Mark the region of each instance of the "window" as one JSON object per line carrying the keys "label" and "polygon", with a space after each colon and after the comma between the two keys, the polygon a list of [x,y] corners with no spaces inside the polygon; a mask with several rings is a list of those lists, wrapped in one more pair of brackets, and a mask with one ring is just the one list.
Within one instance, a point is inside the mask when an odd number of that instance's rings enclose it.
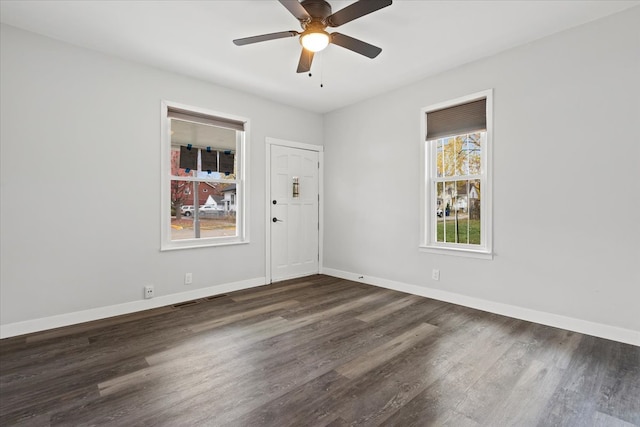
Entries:
{"label": "window", "polygon": [[[245,136],[248,120],[170,103],[163,103],[163,121],[162,154],[163,167],[162,212],[162,250],[247,242],[246,217],[246,151]],[[234,204],[224,203],[230,194],[234,197]]]}
{"label": "window", "polygon": [[488,258],[492,257],[491,206],[491,179],[492,91],[488,90],[462,98],[421,109],[424,140],[422,162],[424,177],[421,191],[422,227],[421,248],[426,251]]}

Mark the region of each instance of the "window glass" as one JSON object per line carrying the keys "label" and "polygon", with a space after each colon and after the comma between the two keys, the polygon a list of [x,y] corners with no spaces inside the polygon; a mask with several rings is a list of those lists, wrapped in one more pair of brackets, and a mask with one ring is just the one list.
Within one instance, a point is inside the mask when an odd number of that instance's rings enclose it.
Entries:
{"label": "window glass", "polygon": [[481,162],[482,140],[486,138],[485,132],[477,132],[472,134],[459,135],[440,139],[432,142],[435,147],[435,168],[437,176],[433,179],[436,211],[434,218],[436,225],[436,242],[472,245],[482,245],[481,232],[480,179],[459,179],[479,175],[481,168]]}

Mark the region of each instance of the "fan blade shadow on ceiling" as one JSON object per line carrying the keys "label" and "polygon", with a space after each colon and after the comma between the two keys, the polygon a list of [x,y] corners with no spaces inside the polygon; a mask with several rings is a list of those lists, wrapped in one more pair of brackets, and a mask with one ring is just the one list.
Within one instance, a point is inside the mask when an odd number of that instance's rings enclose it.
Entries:
{"label": "fan blade shadow on ceiling", "polygon": [[309,51],[303,48],[301,54],[298,64],[297,73],[302,73],[310,71],[314,55],[314,52]]}
{"label": "fan blade shadow on ceiling", "polygon": [[337,27],[351,21],[388,6],[392,4],[392,0],[360,0],[334,13],[327,18],[328,25],[332,27]]}
{"label": "fan blade shadow on ceiling", "polygon": [[233,43],[238,46],[261,42],[266,41],[283,38],[292,37],[298,36],[300,34],[296,31],[286,31],[266,34],[255,36],[237,39],[233,40]]}
{"label": "fan blade shadow on ceiling", "polygon": [[330,43],[337,45],[372,59],[379,55],[381,53],[382,49],[378,47],[354,38],[340,33],[335,32],[330,35]]}

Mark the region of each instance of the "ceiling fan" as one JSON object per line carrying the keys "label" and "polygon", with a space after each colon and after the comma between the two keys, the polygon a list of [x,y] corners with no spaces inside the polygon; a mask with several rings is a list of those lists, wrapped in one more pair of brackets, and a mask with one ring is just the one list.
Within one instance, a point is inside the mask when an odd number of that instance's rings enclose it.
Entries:
{"label": "ceiling fan", "polygon": [[328,27],[337,27],[368,14],[388,6],[392,4],[392,0],[360,0],[332,14],[331,6],[326,0],[278,0],[299,21],[303,31],[299,32],[294,30],[260,35],[233,40],[234,44],[239,46],[276,39],[299,36],[303,47],[297,69],[298,73],[308,72],[311,67],[314,53],[322,50],[330,43],[340,46],[370,58],[375,58],[382,50],[381,48],[337,32],[329,33],[324,30]]}

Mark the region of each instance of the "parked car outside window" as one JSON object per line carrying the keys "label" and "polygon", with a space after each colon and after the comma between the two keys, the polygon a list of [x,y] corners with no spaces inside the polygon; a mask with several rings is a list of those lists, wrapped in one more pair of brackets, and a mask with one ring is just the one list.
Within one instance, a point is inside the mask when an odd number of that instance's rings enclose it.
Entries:
{"label": "parked car outside window", "polygon": [[187,217],[192,215],[194,210],[194,206],[192,205],[185,205],[181,207],[181,211],[182,215],[187,216]]}
{"label": "parked car outside window", "polygon": [[199,211],[201,213],[213,212],[217,212],[221,210],[218,206],[210,204],[208,205],[204,205],[200,206]]}

